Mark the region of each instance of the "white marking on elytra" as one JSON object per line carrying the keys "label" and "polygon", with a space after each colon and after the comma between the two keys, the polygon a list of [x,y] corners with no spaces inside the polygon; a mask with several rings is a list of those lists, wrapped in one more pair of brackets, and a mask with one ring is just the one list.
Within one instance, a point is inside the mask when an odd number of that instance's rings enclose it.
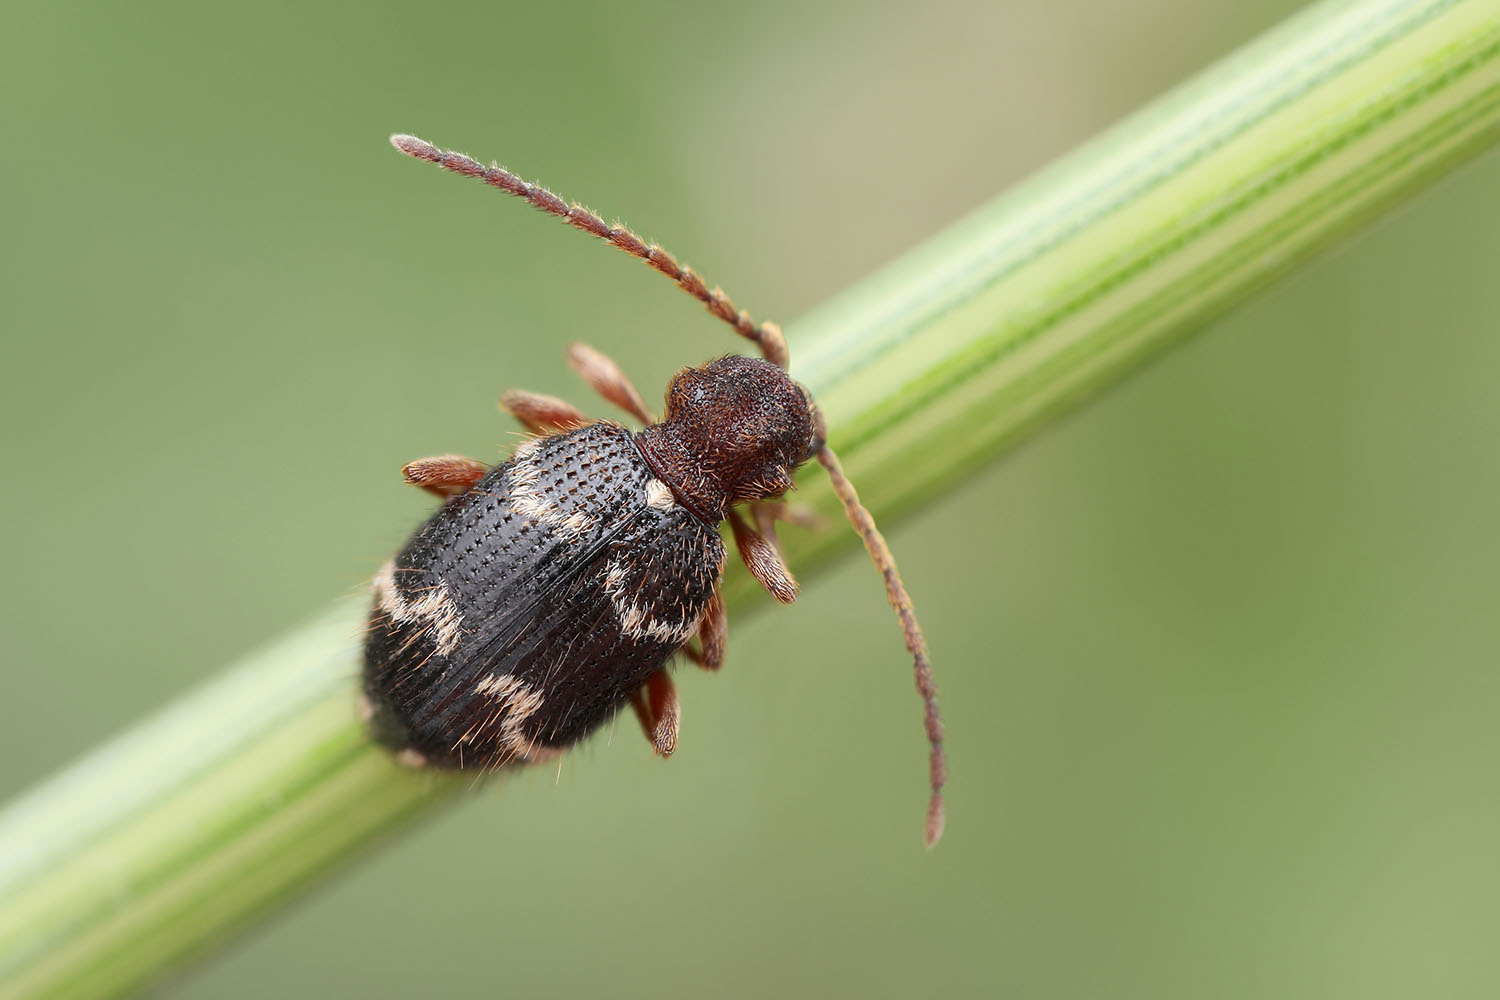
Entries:
{"label": "white marking on elytra", "polygon": [[538,449],[539,450],[546,438],[544,436],[531,438],[517,446],[512,455],[513,461],[529,461]]}
{"label": "white marking on elytra", "polygon": [[653,618],[641,602],[637,601],[625,586],[629,570],[621,563],[612,560],[607,566],[602,582],[603,590],[609,597],[623,633],[638,641],[650,640],[677,645],[684,643],[696,633],[702,614],[677,622],[661,618]]}
{"label": "white marking on elytra", "polygon": [[577,538],[587,533],[596,526],[596,519],[586,510],[581,508],[565,513],[555,497],[539,486],[542,470],[535,456],[545,438],[527,442],[519,447],[514,454],[508,476],[510,506],[518,513],[539,523],[551,527],[566,537]]}
{"label": "white marking on elytra", "polygon": [[645,489],[646,505],[660,511],[669,511],[675,504],[675,499],[669,487],[663,482],[656,478],[651,478],[647,483]]}
{"label": "white marking on elytra", "polygon": [[491,674],[480,681],[473,689],[475,695],[488,698],[496,702],[496,709],[490,719],[499,718],[499,731],[496,740],[499,751],[507,758],[519,757],[524,760],[545,760],[561,752],[556,748],[543,747],[531,742],[520,729],[523,725],[541,706],[544,699],[541,692],[509,674]]}
{"label": "white marking on elytra", "polygon": [[376,576],[373,583],[377,607],[397,624],[422,626],[432,634],[436,651],[443,656],[450,655],[460,642],[463,618],[452,598],[445,583],[440,582],[433,586],[422,589],[416,600],[402,593],[396,582],[394,562],[387,562]]}

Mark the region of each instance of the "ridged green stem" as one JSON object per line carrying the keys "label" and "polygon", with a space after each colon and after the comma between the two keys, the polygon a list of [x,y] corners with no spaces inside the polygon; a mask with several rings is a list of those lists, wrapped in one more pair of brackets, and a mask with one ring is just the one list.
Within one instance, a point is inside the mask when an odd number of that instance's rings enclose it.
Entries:
{"label": "ridged green stem", "polygon": [[[830,422],[832,441],[869,505],[881,516],[916,505],[1329,243],[1469,158],[1500,136],[1500,0],[1363,0],[1322,5],[1306,12],[788,329],[796,376],[814,391]],[[370,745],[354,713],[362,607],[357,601],[340,607],[184,698],[0,813],[0,996],[112,996],[151,982],[346,860],[360,847],[450,798],[468,783],[403,770]],[[800,570],[856,542],[850,532],[788,533],[789,558]],[[818,475],[804,475],[801,497],[838,518],[832,495]],[[731,603],[742,607],[754,591],[741,573],[728,584]]]}

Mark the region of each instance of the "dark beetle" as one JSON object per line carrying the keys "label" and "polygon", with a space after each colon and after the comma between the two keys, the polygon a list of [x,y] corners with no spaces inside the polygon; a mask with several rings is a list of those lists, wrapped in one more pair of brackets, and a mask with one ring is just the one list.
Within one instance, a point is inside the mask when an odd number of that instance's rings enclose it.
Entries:
{"label": "dark beetle", "polygon": [[[941,725],[921,631],[889,550],[827,445],[821,417],[808,391],[786,376],[786,343],[774,323],[757,323],[664,250],[503,170],[399,134],[391,140],[401,152],[498,187],[646,261],[759,346],[765,360],[731,356],[679,372],[669,386],[665,419],[658,423],[616,363],[582,344],[570,347],[569,361],[598,392],[646,425],[639,433],[609,421],[591,421],[562,400],[525,392],[506,392],[501,404],[536,435],[494,469],[460,455],[424,459],[405,467],[406,480],[445,498],[445,503],[378,575],[365,655],[364,687],[375,733],[409,762],[485,769],[552,758],[631,704],[657,752],[666,757],[675,749],[680,712],[666,663],[678,651],[711,670],[723,662],[727,627],[718,585],[726,554],[717,526],[728,518],[740,556],[756,579],[781,602],[794,601],[798,589],[777,547],[773,522],[793,515],[778,499],[792,486],[792,471],[813,457],[826,467],[847,514],[883,575],[913,659],[931,750],[927,843],[936,843],[943,826]],[[739,509],[748,508],[758,525],[752,528]]]}

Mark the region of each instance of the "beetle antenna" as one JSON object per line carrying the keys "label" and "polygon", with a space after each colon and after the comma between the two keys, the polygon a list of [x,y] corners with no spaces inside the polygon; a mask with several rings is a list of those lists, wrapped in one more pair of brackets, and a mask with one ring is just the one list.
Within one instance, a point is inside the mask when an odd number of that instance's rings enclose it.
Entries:
{"label": "beetle antenna", "polygon": [[824,441],[821,432],[816,457],[828,473],[835,492],[842,503],[848,520],[862,539],[872,560],[884,579],[888,599],[900,622],[907,648],[913,658],[916,687],[924,702],[924,724],[930,747],[929,763],[931,792],[925,830],[925,842],[930,849],[942,836],[945,819],[942,791],[945,781],[944,731],[940,716],[924,637],[890,549],[876,526],[872,514],[860,503],[856,490],[844,473],[837,457]]}
{"label": "beetle antenna", "polygon": [[692,269],[681,264],[661,246],[646,242],[622,224],[609,225],[597,214],[575,202],[569,203],[545,188],[525,181],[497,165],[486,166],[463,154],[438,148],[414,136],[398,134],[391,136],[391,144],[406,155],[438,165],[449,171],[474,178],[525,200],[533,206],[642,260],[672,280],[682,289],[704,304],[710,313],[730,325],[738,333],[758,346],[764,358],[786,370],[789,358],[785,340],[778,326],[770,322],[756,323],[747,311],[737,309],[728,296],[718,287],[709,288]]}

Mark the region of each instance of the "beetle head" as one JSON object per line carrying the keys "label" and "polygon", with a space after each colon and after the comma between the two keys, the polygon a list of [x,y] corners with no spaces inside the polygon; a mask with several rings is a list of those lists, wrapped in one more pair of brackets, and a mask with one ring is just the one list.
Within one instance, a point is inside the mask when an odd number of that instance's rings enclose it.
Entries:
{"label": "beetle head", "polygon": [[729,504],[779,496],[792,486],[792,471],[813,456],[818,443],[814,434],[818,421],[810,394],[776,365],[760,359],[730,355],[698,367],[684,369],[675,376],[668,389],[665,425],[695,459],[701,472],[715,480]]}

